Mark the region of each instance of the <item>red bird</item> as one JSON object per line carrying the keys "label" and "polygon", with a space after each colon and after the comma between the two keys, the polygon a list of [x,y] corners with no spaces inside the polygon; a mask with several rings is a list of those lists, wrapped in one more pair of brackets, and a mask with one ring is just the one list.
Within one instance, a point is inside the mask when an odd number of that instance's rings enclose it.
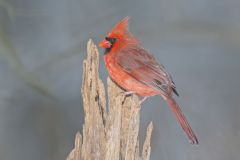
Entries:
{"label": "red bird", "polygon": [[161,65],[149,51],[145,50],[139,41],[130,33],[128,29],[128,25],[129,17],[125,17],[108,33],[106,38],[99,43],[99,47],[105,48],[104,60],[111,79],[116,82],[119,86],[127,91],[127,93],[134,93],[140,96],[144,97],[141,102],[143,102],[147,97],[156,95],[160,95],[164,98],[175,115],[183,130],[184,130],[192,144],[198,144],[198,140],[186,119],[179,106],[172,96],[172,92],[178,96],[175,85],[170,74],[166,70],[163,65]]}

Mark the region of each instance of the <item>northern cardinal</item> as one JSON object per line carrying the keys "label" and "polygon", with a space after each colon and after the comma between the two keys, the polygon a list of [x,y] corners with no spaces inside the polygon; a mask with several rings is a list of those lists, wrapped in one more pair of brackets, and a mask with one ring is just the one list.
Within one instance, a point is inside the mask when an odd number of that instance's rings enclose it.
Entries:
{"label": "northern cardinal", "polygon": [[161,95],[166,101],[173,112],[175,114],[176,118],[187,135],[189,139],[192,144],[198,144],[198,140],[177,103],[173,98],[172,93],[174,93],[178,96],[177,90],[170,74],[166,70],[163,65],[161,65],[149,51],[145,50],[140,42],[130,33],[128,29],[128,25],[129,17],[125,17],[119,22],[115,26],[99,44],[100,47],[105,48],[104,59],[107,69],[112,80],[129,93],[134,93],[139,96],[144,97],[142,103],[147,97],[157,95]]}

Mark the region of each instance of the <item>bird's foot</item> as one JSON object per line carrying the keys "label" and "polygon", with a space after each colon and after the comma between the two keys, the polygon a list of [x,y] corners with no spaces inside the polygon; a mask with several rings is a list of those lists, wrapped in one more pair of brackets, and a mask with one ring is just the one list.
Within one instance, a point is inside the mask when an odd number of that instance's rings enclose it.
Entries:
{"label": "bird's foot", "polygon": [[136,93],[133,91],[126,91],[128,92],[123,92],[123,95],[126,96],[132,96],[130,95],[134,94]]}
{"label": "bird's foot", "polygon": [[135,92],[133,91],[129,91],[125,92],[127,91],[124,91],[120,92],[118,96],[121,95],[125,96],[126,97],[133,95],[131,94],[135,94]]}

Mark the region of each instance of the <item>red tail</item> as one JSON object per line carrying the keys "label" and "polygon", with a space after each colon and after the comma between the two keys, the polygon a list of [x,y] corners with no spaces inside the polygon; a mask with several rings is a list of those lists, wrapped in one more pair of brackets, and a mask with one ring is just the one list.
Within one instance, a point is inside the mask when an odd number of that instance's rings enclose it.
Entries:
{"label": "red tail", "polygon": [[187,121],[186,117],[184,115],[181,110],[179,106],[173,98],[166,98],[166,100],[168,104],[174,113],[176,117],[182,128],[187,135],[192,144],[197,144],[199,143],[197,138],[188,122]]}

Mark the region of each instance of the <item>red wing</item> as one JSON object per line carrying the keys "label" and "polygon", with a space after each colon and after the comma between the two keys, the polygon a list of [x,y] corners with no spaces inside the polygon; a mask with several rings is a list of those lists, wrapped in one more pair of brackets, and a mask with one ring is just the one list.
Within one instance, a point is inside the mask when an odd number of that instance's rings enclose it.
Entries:
{"label": "red wing", "polygon": [[170,75],[166,72],[165,68],[160,64],[157,61],[149,52],[142,48],[138,46],[133,46],[121,50],[120,52],[116,53],[117,58],[117,62],[123,69],[125,71],[134,78],[139,81],[148,86],[160,91],[165,95],[167,96],[171,93],[172,89],[175,93],[175,86],[172,80]]}

